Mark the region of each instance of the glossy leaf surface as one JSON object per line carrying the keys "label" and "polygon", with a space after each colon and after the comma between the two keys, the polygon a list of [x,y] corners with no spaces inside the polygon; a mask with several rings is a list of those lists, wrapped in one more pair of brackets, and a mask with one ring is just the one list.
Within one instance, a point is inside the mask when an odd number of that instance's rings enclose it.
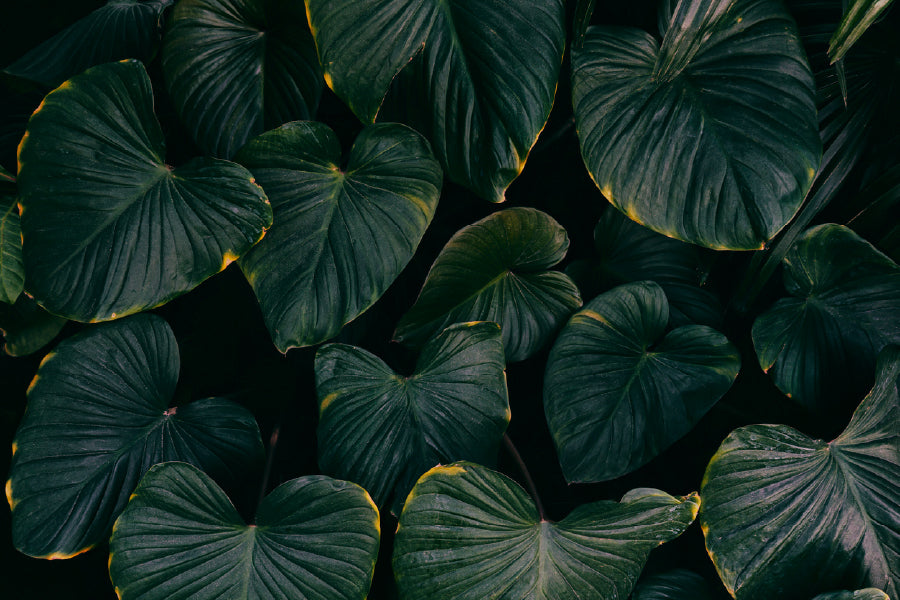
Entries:
{"label": "glossy leaf surface", "polygon": [[802,235],[784,258],[784,283],[790,297],[779,300],[753,323],[752,336],[760,366],[770,374],[779,388],[798,402],[811,408],[824,409],[854,401],[872,381],[876,354],[887,344],[900,344],[900,267],[846,227],[827,224],[810,229]]}
{"label": "glossy leaf surface", "polygon": [[705,579],[696,573],[685,569],[675,569],[673,570],[642,577],[637,584],[631,597],[632,600],[685,600],[689,598],[693,600],[712,600],[711,590]]}
{"label": "glossy leaf surface", "polygon": [[503,201],[506,188],[522,170],[528,154],[545,123],[552,107],[565,43],[564,3],[560,0],[535,3],[530,0],[510,0],[500,3],[487,0],[399,0],[308,0],[309,18],[328,84],[364,122],[373,122],[393,79],[398,87],[389,95],[380,117],[405,122],[428,137],[448,177],[492,201]]}
{"label": "glossy leaf surface", "polygon": [[[900,575],[900,403],[897,392],[900,375],[900,349],[891,346],[879,356],[879,374],[874,388],[858,407],[845,431],[828,444],[784,425],[753,425],[735,430],[727,437],[709,463],[701,491],[703,502],[700,517],[710,555],[724,584],[738,600],[771,597],[786,599],[805,598],[837,589],[880,588],[897,598]],[[797,572],[816,573],[816,577],[797,577]]]}
{"label": "glossy leaf surface", "polygon": [[423,347],[414,373],[408,377],[399,376],[377,357],[360,348],[339,344],[325,346],[317,354],[315,365],[320,417],[317,431],[319,463],[324,473],[359,483],[368,490],[379,505],[391,502],[392,510],[399,515],[406,496],[420,475],[435,465],[464,459],[492,465],[496,462],[498,447],[510,419],[505,372],[505,362],[499,327],[494,323],[479,322],[452,325]]}
{"label": "glossy leaf surface", "polygon": [[412,257],[433,216],[440,194],[442,175],[426,141],[416,132],[400,124],[376,124],[363,130],[354,143],[346,167],[342,168],[340,143],[333,131],[323,124],[311,122],[291,123],[252,140],[236,158],[252,171],[271,199],[276,222],[264,240],[238,263],[255,291],[274,344],[284,353],[290,348],[316,344],[335,336],[344,325],[366,310],[384,293]]}
{"label": "glossy leaf surface", "polygon": [[652,548],[679,536],[695,518],[700,501],[696,493],[680,499],[660,491],[645,488],[629,491],[620,502],[602,501],[580,506],[557,524],[541,520],[529,496],[513,480],[479,465],[463,462],[437,467],[422,476],[411,493],[401,515],[395,542],[393,564],[401,599],[430,598],[434,600],[481,600],[485,598],[528,598],[534,600],[565,600],[581,598],[627,598]]}
{"label": "glossy leaf surface", "polygon": [[715,249],[759,249],[795,214],[814,178],[821,154],[814,97],[814,81],[791,17],[779,0],[682,0],[665,4],[661,10],[662,42],[643,31],[621,27],[595,27],[588,30],[583,49],[573,49],[573,103],[582,154],[592,177],[606,198],[632,219],[665,235]]}
{"label": "glossy leaf surface", "polygon": [[130,58],[148,62],[152,59],[159,45],[163,12],[174,0],[108,0],[106,4],[31,50],[4,70],[7,73],[37,82],[49,88],[55,88],[66,80],[92,66]]}
{"label": "glossy leaf surface", "polygon": [[162,66],[169,92],[182,119],[200,147],[213,156],[230,159],[252,137],[289,121],[312,118],[315,114],[321,90],[322,78],[314,44],[308,28],[303,2],[292,0],[182,0],[175,5],[164,39]]}
{"label": "glossy leaf surface", "polygon": [[21,294],[13,305],[0,305],[0,333],[3,337],[3,352],[9,356],[20,357],[34,353],[52,341],[67,323],[66,319],[51,314],[40,308],[27,294]]}
{"label": "glossy leaf surface", "polygon": [[512,208],[497,212],[457,232],[444,247],[432,266],[415,304],[401,319],[394,334],[396,341],[419,345],[454,322],[491,321],[501,325],[507,362],[523,360],[540,348],[572,312],[581,306],[580,292],[567,275],[548,269],[564,258],[569,244],[566,232],[553,218],[538,210],[527,208]]}
{"label": "glossy leaf surface", "polygon": [[121,600],[209,600],[222,598],[256,600],[287,598],[294,600],[363,600],[369,590],[380,537],[378,512],[365,490],[353,484],[320,476],[306,476],[283,483],[261,502],[252,525],[246,525],[222,490],[205,473],[185,463],[168,463],[154,466],[143,479],[115,525],[110,544],[110,576]]}
{"label": "glossy leaf surface", "polygon": [[22,258],[22,248],[20,218],[15,196],[0,191],[0,301],[10,304],[14,303],[24,288],[24,268]]}
{"label": "glossy leaf surface", "polygon": [[594,299],[572,317],[558,337],[548,359],[544,381],[544,405],[546,417],[566,479],[570,482],[605,481],[630,472],[646,463],[689,431],[731,386],[741,366],[738,350],[721,334],[706,326],[692,325],[683,326],[666,333],[669,317],[668,303],[662,289],[652,281],[621,285]]}
{"label": "glossy leaf surface", "polygon": [[236,404],[213,397],[176,408],[168,408],[179,373],[178,349],[172,331],[161,318],[151,315],[141,315],[91,328],[64,341],[44,359],[29,389],[26,414],[13,440],[13,456],[6,491],[12,514],[13,545],[28,555],[46,558],[66,558],[84,551],[104,540],[142,475],[153,463],[178,459],[199,465],[216,477],[233,483],[261,458],[262,448],[259,431],[251,412]]}
{"label": "glossy leaf surface", "polygon": [[109,320],[156,306],[190,290],[256,244],[271,223],[271,207],[248,171],[239,165],[213,159],[197,159],[175,170],[165,165],[163,135],[153,113],[150,81],[142,64],[134,60],[97,66],[73,78],[48,95],[29,121],[27,132],[19,148],[19,195],[27,291],[50,312],[79,321]]}
{"label": "glossy leaf surface", "polygon": [[841,60],[855,43],[866,31],[886,10],[892,4],[893,0],[851,0],[847,4],[847,8],[839,26],[832,36],[829,47],[829,58],[834,62]]}

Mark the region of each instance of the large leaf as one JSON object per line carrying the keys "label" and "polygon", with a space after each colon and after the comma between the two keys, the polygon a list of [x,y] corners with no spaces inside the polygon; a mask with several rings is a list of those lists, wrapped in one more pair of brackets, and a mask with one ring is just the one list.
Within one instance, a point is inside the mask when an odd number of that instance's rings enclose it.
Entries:
{"label": "large leaf", "polygon": [[14,303],[22,291],[24,284],[24,268],[22,260],[22,244],[19,212],[15,196],[5,194],[0,190],[0,302]]}
{"label": "large leaf", "polygon": [[179,407],[168,407],[179,373],[178,349],[172,331],[161,318],[151,315],[139,315],[92,328],[64,341],[44,359],[29,389],[26,413],[13,440],[13,456],[6,491],[12,514],[13,545],[28,555],[47,558],[65,558],[84,551],[106,538],[112,525],[143,473],[153,464],[173,459],[194,463],[220,479],[233,484],[262,457],[260,434],[251,412],[223,399],[210,398]]}
{"label": "large leaf", "polygon": [[268,600],[274,598],[297,600],[363,600],[369,590],[380,539],[379,514],[365,490],[354,484],[321,476],[300,477],[283,484],[261,501],[252,524],[246,524],[221,489],[201,471],[184,463],[168,463],[155,466],[146,474],[115,525],[110,544],[109,573],[120,600]]}
{"label": "large leaf", "polygon": [[790,296],[777,302],[757,319],[752,328],[753,341],[761,367],[772,375],[777,386],[796,401],[811,408],[828,409],[838,405],[852,404],[872,382],[877,352],[888,343],[900,343],[900,267],[846,227],[828,224],[807,230],[784,258],[784,282]]}
{"label": "large leaf", "polygon": [[583,50],[573,49],[573,103],[583,157],[592,177],[607,199],[632,219],[666,235],[716,249],[759,249],[797,212],[820,162],[821,144],[817,126],[813,79],[791,17],[779,0],[683,0],[669,3],[661,43],[644,31],[619,27],[594,27],[588,31]]}
{"label": "large leaf", "polygon": [[850,0],[843,18],[838,28],[834,33],[831,39],[828,52],[832,63],[841,60],[855,43],[891,4],[893,0]]}
{"label": "large leaf", "polygon": [[525,359],[539,349],[581,303],[580,292],[568,276],[548,269],[564,259],[569,243],[565,230],[547,214],[531,208],[512,208],[497,212],[457,232],[447,243],[433,264],[415,304],[401,319],[395,333],[395,340],[419,345],[454,322],[491,321],[501,325],[507,360],[511,362]]}
{"label": "large leaf", "polygon": [[31,50],[4,70],[7,73],[37,82],[49,88],[56,87],[66,80],[92,66],[129,58],[150,62],[159,44],[163,12],[174,0],[108,0],[106,4]]}
{"label": "large leaf", "polygon": [[67,323],[66,319],[50,314],[42,309],[26,294],[21,294],[13,305],[0,305],[0,333],[3,337],[3,352],[10,356],[19,357],[34,353],[52,341]]}
{"label": "large leaf", "polygon": [[[900,578],[900,400],[897,393],[900,374],[900,349],[891,346],[879,356],[879,375],[874,388],[858,407],[845,431],[830,443],[813,439],[785,425],[755,425],[737,429],[727,437],[709,463],[701,491],[703,501],[700,517],[710,555],[726,587],[739,600],[771,597],[783,600],[802,599],[835,589],[880,588],[897,598]],[[811,573],[816,577],[798,577],[797,573]]]}
{"label": "large leaf", "polygon": [[27,290],[43,306],[55,314],[82,321],[107,320],[159,305],[189,290],[220,270],[258,241],[271,223],[271,206],[247,170],[238,165],[213,159],[197,159],[175,170],[165,164],[163,134],[153,114],[150,81],[142,64],[134,60],[95,66],[51,92],[31,118],[19,151],[19,187]]}
{"label": "large leaf", "polygon": [[312,118],[316,111],[322,86],[322,76],[304,11],[304,3],[298,0],[182,0],[176,4],[163,43],[163,70],[169,91],[180,115],[200,147],[214,156],[230,158],[252,137],[289,121]]}
{"label": "large leaf", "polygon": [[687,433],[731,386],[741,366],[738,350],[721,334],[706,326],[686,325],[666,333],[670,310],[664,292],[653,281],[623,285],[597,297],[574,315],[559,335],[548,359],[544,381],[544,409],[565,477],[570,482],[609,480],[637,469]]}
{"label": "large leaf", "polygon": [[712,595],[709,585],[703,577],[691,571],[683,569],[676,569],[644,577],[636,584],[631,600],[712,600]]}
{"label": "large leaf", "polygon": [[424,347],[414,373],[408,377],[399,376],[377,357],[360,348],[336,344],[323,347],[316,356],[315,367],[320,416],[317,432],[319,463],[324,473],[357,482],[368,490],[380,506],[391,501],[393,511],[398,515],[411,488],[420,475],[435,465],[464,459],[486,464],[495,464],[499,444],[510,418],[506,384],[504,355],[499,327],[494,323],[477,322],[450,326]]}
{"label": "large leaf", "polygon": [[491,201],[503,201],[505,190],[523,168],[527,156],[546,121],[553,103],[565,42],[564,1],[507,0],[500,3],[488,0],[401,0],[307,0],[309,19],[328,84],[363,121],[372,122],[395,75],[400,72],[398,89],[388,99],[383,116],[405,122],[428,137],[449,178],[468,187]]}
{"label": "large leaf", "polygon": [[412,130],[399,124],[379,124],[363,129],[353,146],[346,167],[342,168],[340,142],[325,124],[310,122],[291,123],[251,140],[236,158],[252,171],[271,199],[276,223],[263,241],[238,263],[255,291],[274,343],[283,353],[292,347],[314,345],[335,336],[341,328],[371,306],[387,289],[411,258],[433,216],[440,194],[442,175],[426,140]]}
{"label": "large leaf", "polygon": [[832,592],[818,595],[812,600],[890,600],[887,594],[876,588],[867,588],[862,590],[850,591],[842,591]]}
{"label": "large leaf", "polygon": [[409,496],[400,518],[395,543],[393,566],[402,599],[479,600],[490,598],[553,600],[596,598],[625,600],[653,548],[680,535],[696,517],[700,501],[696,493],[680,499],[657,490],[642,488],[627,493],[620,503],[602,501],[580,506],[557,524],[542,520],[529,497],[515,482],[496,472],[468,462],[436,467],[422,476]]}

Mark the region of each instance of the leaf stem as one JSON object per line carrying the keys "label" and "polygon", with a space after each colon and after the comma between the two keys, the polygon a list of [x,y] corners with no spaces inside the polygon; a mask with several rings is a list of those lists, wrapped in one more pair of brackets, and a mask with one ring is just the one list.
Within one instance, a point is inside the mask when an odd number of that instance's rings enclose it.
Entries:
{"label": "leaf stem", "polygon": [[274,460],[274,457],[280,433],[280,421],[274,427],[271,433],[269,441],[267,457],[262,480],[256,508],[258,509],[266,495],[269,480]]}
{"label": "leaf stem", "polygon": [[528,489],[531,496],[534,501],[541,519],[541,521],[548,521],[545,510],[542,503],[535,484],[527,467],[508,434],[509,433],[505,433],[503,438],[505,447],[516,463],[524,478]]}

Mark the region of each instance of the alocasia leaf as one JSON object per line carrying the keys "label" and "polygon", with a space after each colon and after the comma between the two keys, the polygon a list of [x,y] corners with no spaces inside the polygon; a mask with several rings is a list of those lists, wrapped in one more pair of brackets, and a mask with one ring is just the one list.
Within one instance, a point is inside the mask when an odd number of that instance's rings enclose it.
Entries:
{"label": "alocasia leaf", "polygon": [[276,221],[261,243],[238,262],[256,294],[273,341],[280,351],[320,343],[338,334],[342,327],[370,307],[386,290],[411,259],[434,214],[440,194],[442,175],[426,140],[408,127],[397,124],[378,124],[365,128],[358,136],[343,168],[340,144],[334,132],[322,123],[296,122],[264,134],[246,144],[236,159],[250,169],[269,195]]}
{"label": "alocasia leaf", "polygon": [[882,591],[876,588],[867,588],[862,590],[850,591],[838,591],[821,594],[816,596],[813,600],[890,600],[889,596]]}
{"label": "alocasia leaf", "polygon": [[629,491],[620,502],[602,501],[580,506],[556,524],[542,519],[524,490],[504,475],[471,463],[461,462],[434,468],[421,477],[410,494],[401,514],[395,541],[393,564],[401,600],[482,600],[486,598],[527,598],[531,600],[574,600],[584,598],[627,598],[651,550],[681,534],[695,518],[701,500],[695,493],[679,499],[658,490],[643,488]]}
{"label": "alocasia leaf", "polygon": [[[879,587],[892,597],[898,597],[900,574],[900,400],[897,383],[900,376],[900,349],[892,345],[880,354],[876,385],[858,407],[846,429],[830,443],[811,438],[786,425],[752,425],[735,430],[724,441],[708,465],[701,491],[703,500],[700,517],[708,551],[723,582],[737,600],[752,600],[769,597],[790,600],[843,588]],[[810,573],[815,577],[798,577],[797,573]]]}
{"label": "alocasia leaf", "polygon": [[685,600],[689,598],[693,600],[713,600],[709,585],[703,577],[694,572],[683,569],[676,569],[640,578],[631,596],[631,600]]}
{"label": "alocasia leaf", "polygon": [[303,476],[284,483],[263,499],[251,524],[246,524],[222,490],[205,473],[185,463],[169,462],[149,469],[116,523],[110,542],[109,573],[120,600],[212,600],[217,599],[266,600],[277,598],[296,600],[364,600],[370,587],[380,539],[378,512],[365,490],[356,485],[322,476]]}
{"label": "alocasia leaf", "polygon": [[140,61],[126,61],[97,66],[77,75],[46,96],[31,118],[19,151],[18,185],[27,291],[48,311],[78,321],[110,320],[156,306],[192,289],[229,264],[259,240],[272,220],[271,208],[261,188],[254,183],[251,174],[241,166],[221,160],[199,158],[174,170],[164,162],[164,135],[153,113],[153,96],[148,75]]}
{"label": "alocasia leaf", "polygon": [[241,406],[222,399],[210,398],[179,407],[169,407],[179,373],[179,355],[174,335],[164,320],[152,315],[138,315],[93,327],[60,343],[43,361],[29,389],[26,413],[13,440],[13,453],[6,493],[12,514],[12,537],[14,545],[27,555],[46,558],[66,558],[89,549],[109,536],[110,529],[144,472],[153,464],[177,459],[199,465],[213,476],[233,484],[263,455],[259,430],[252,414]]}
{"label": "alocasia leaf", "polygon": [[21,294],[13,305],[0,305],[0,334],[3,338],[3,352],[9,356],[20,357],[34,353],[52,341],[67,323],[66,319],[50,314],[41,308],[26,294]]}
{"label": "alocasia leaf", "polygon": [[779,0],[682,0],[663,4],[662,41],[641,30],[609,26],[589,28],[583,48],[572,50],[574,112],[584,161],[605,198],[632,219],[665,235],[715,249],[759,249],[785,225],[799,208],[820,163],[821,145],[816,118],[814,81],[793,21]]}
{"label": "alocasia leaf", "polygon": [[359,483],[369,491],[380,506],[391,500],[392,510],[398,515],[408,493],[420,475],[435,465],[464,459],[486,464],[495,464],[499,443],[508,425],[510,414],[506,385],[504,354],[499,327],[494,323],[477,322],[454,325],[443,331],[423,348],[414,373],[408,377],[399,376],[377,357],[360,348],[339,344],[327,345],[317,353],[315,367],[320,416],[317,432],[319,463],[324,473]]}

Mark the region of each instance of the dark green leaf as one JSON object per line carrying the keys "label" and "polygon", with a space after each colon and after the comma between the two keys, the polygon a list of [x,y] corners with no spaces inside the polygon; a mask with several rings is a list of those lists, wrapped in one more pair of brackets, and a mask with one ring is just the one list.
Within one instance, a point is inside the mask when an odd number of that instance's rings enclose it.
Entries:
{"label": "dark green leaf", "polygon": [[832,592],[818,595],[812,600],[891,600],[882,590],[874,588],[867,588],[862,590],[852,591],[842,591]]}
{"label": "dark green leaf", "polygon": [[855,43],[891,4],[893,0],[850,0],[840,25],[831,38],[828,53],[832,63],[841,60]]}
{"label": "dark green leaf", "polygon": [[4,70],[6,73],[34,81],[50,88],[56,87],[69,78],[80,73],[89,67],[128,58],[149,62],[153,57],[159,44],[163,12],[174,0],[108,0],[106,4],[33,49]]}
{"label": "dark green leaf", "polygon": [[108,320],[156,306],[190,290],[256,244],[271,223],[271,207],[248,171],[239,165],[213,159],[199,159],[173,170],[164,163],[163,134],[153,114],[150,81],[141,62],[125,61],[94,67],[51,92],[31,118],[19,151],[19,186],[27,291],[50,312],[79,321]]}
{"label": "dark green leaf", "polygon": [[236,158],[252,171],[271,199],[276,223],[262,242],[238,263],[256,293],[274,344],[284,353],[290,348],[316,344],[335,336],[342,327],[370,307],[386,290],[410,260],[434,214],[440,193],[442,175],[426,140],[412,130],[399,124],[379,124],[363,129],[352,148],[346,168],[341,168],[341,149],[336,136],[326,125],[311,122],[291,123],[256,138],[246,145]]}
{"label": "dark green leaf", "polygon": [[602,501],[580,506],[558,524],[542,520],[526,493],[512,479],[470,462],[436,467],[421,477],[411,493],[401,515],[396,536],[393,563],[400,595],[405,600],[482,600],[486,598],[526,598],[530,600],[568,600],[592,598],[627,598],[651,550],[681,534],[695,518],[701,499],[695,494],[679,499],[658,490],[642,488],[627,493],[620,503]]}
{"label": "dark green leaf", "polygon": [[[879,356],[879,374],[874,388],[858,407],[845,431],[830,443],[813,439],[785,425],[754,425],[737,429],[727,437],[707,467],[701,492],[703,500],[700,517],[710,555],[726,587],[739,600],[771,597],[786,600],[810,598],[814,594],[842,588],[879,587],[897,598],[900,575],[900,403],[897,396],[900,373],[900,349],[891,346]],[[797,573],[816,574],[805,578]]]}
{"label": "dark green leaf", "polygon": [[607,199],[632,219],[666,235],[716,249],[759,249],[797,212],[818,168],[822,150],[816,120],[813,79],[792,19],[779,0],[680,0],[671,10],[661,43],[643,31],[619,27],[596,27],[589,29],[583,50],[573,50],[573,102],[582,153],[592,177]]}
{"label": "dark green leaf", "polygon": [[44,311],[27,294],[21,294],[13,305],[0,305],[0,332],[4,339],[3,352],[10,356],[19,357],[31,354],[42,348],[53,340],[66,324],[67,320]]}
{"label": "dark green leaf", "polygon": [[302,2],[297,0],[182,0],[176,4],[163,43],[163,70],[169,91],[180,115],[200,147],[214,156],[230,159],[252,137],[289,121],[312,118],[316,111],[322,87],[322,76]]}
{"label": "dark green leaf", "polygon": [[491,321],[501,325],[507,361],[511,362],[525,359],[539,349],[581,303],[580,292],[568,276],[548,269],[563,259],[569,244],[565,230],[547,214],[531,208],[513,208],[497,212],[457,232],[444,247],[432,266],[415,304],[401,319],[395,333],[395,340],[419,345],[454,322]]}
{"label": "dark green leaf", "polygon": [[753,341],[761,367],[772,375],[777,386],[795,400],[808,407],[825,409],[855,401],[872,380],[876,354],[888,343],[900,343],[900,267],[846,227],[826,224],[808,230],[789,251],[784,260],[784,281],[790,297],[779,300],[756,320],[752,328]]}
{"label": "dark green leaf", "polygon": [[452,325],[424,346],[414,373],[408,377],[399,376],[377,357],[360,348],[336,344],[323,347],[317,354],[315,366],[320,415],[317,433],[320,466],[325,473],[357,482],[368,490],[380,506],[392,501],[392,510],[398,515],[408,493],[420,475],[435,465],[465,459],[487,464],[495,463],[499,443],[508,425],[510,414],[506,385],[504,354],[499,327],[494,323],[478,322]]}
{"label": "dark green leaf", "polygon": [[245,523],[221,489],[201,471],[184,463],[168,463],[155,466],[146,474],[116,524],[110,543],[110,575],[120,600],[212,600],[217,599],[266,600],[277,598],[296,600],[364,600],[369,589],[380,539],[379,514],[365,490],[353,484],[320,476],[301,477],[282,484],[261,502],[252,525]]}
{"label": "dark green leaf", "polygon": [[392,81],[399,71],[400,87],[390,94],[380,117],[405,122],[426,135],[450,179],[467,186],[483,197],[496,202],[503,201],[505,190],[524,167],[526,158],[544,125],[552,107],[565,43],[564,4],[562,0],[537,1],[527,0],[444,2],[440,0],[308,0],[308,15],[328,84],[364,122],[373,122]]}
{"label": "dark green leaf", "polygon": [[139,315],[92,328],[64,341],[45,357],[29,389],[27,411],[13,441],[13,456],[6,491],[12,514],[12,539],[17,548],[28,555],[46,558],[66,558],[87,550],[104,539],[143,474],[153,463],[177,459],[199,465],[213,476],[234,484],[248,467],[259,462],[263,449],[254,416],[241,406],[213,397],[181,407],[168,408],[179,373],[178,349],[172,331],[161,318],[151,315]]}
{"label": "dark green leaf", "polygon": [[635,587],[631,600],[712,600],[712,595],[708,584],[705,579],[696,573],[683,569],[676,569],[641,578]]}
{"label": "dark green leaf", "polygon": [[22,244],[19,212],[15,196],[0,193],[0,302],[14,303],[23,290],[24,282],[24,269],[22,259]]}
{"label": "dark green leaf", "polygon": [[548,358],[544,383],[544,405],[546,417],[566,479],[570,482],[605,481],[626,474],[645,464],[689,431],[731,386],[741,366],[738,350],[721,334],[706,326],[686,325],[665,333],[669,319],[668,303],[662,289],[652,281],[623,285],[597,297],[572,317],[560,334]]}

